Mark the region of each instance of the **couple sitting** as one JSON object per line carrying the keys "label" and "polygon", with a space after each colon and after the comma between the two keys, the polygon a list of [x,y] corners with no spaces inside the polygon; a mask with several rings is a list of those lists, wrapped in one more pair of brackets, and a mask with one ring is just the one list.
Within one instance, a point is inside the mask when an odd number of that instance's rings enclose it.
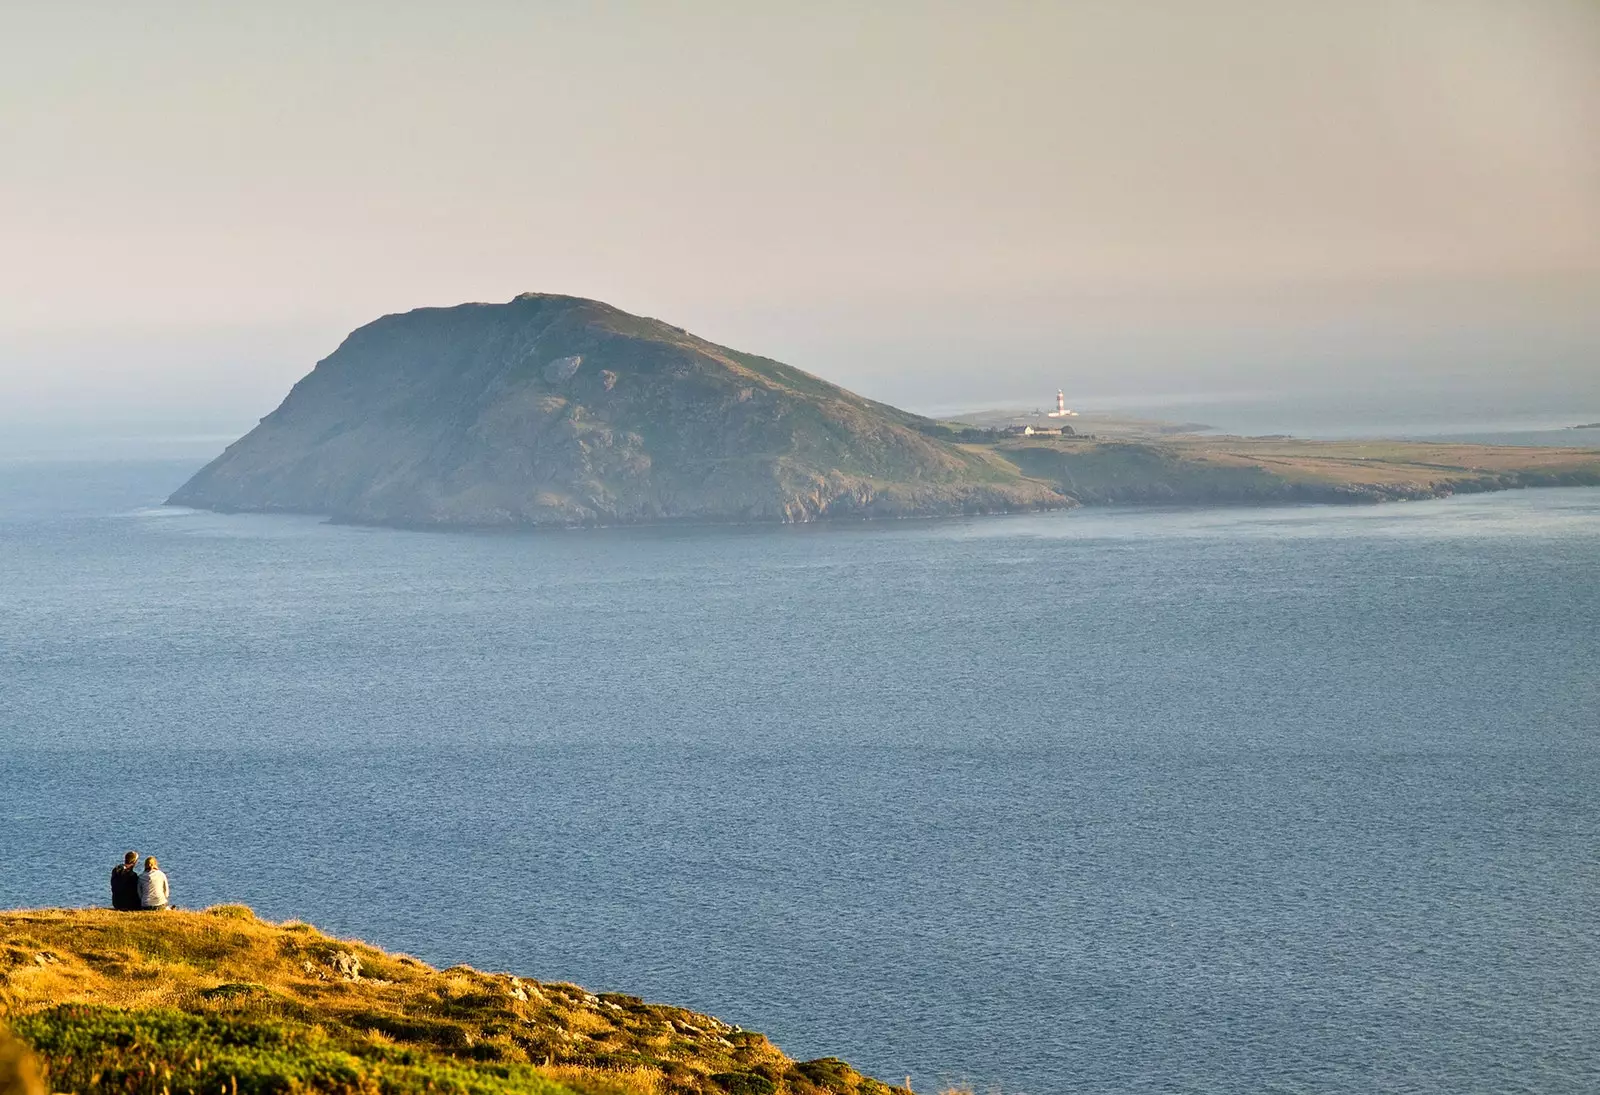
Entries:
{"label": "couple sitting", "polygon": [[141,875],[137,870],[138,853],[130,851],[125,855],[123,864],[115,868],[111,875],[112,904],[114,909],[128,911],[151,910],[166,910],[169,906],[169,886],[166,874],[160,870],[158,861],[154,856],[146,858],[144,871]]}

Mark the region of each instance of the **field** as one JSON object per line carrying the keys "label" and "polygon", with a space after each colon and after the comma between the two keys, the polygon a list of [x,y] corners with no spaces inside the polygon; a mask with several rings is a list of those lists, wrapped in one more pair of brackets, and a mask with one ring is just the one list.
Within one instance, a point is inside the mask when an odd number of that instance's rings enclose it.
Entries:
{"label": "field", "polygon": [[1139,441],[1109,441],[1080,438],[1016,438],[998,443],[993,450],[1031,477],[1046,480],[1081,503],[1172,503],[1375,502],[1524,487],[1600,484],[1600,449],[1517,447],[1386,441],[1314,441],[1272,438],[1215,437],[1190,435]]}

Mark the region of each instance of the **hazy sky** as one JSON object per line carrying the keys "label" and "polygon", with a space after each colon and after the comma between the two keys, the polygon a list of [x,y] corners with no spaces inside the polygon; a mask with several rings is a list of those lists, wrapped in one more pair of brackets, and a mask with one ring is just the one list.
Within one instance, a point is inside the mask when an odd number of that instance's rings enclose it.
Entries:
{"label": "hazy sky", "polygon": [[352,328],[382,313],[544,289],[596,296],[914,407],[1034,397],[1063,385],[1086,396],[1329,387],[1476,385],[1491,395],[1523,384],[1600,401],[1600,4],[1590,0],[1159,0],[1034,3],[300,3],[0,3],[0,423],[125,422],[248,425]]}

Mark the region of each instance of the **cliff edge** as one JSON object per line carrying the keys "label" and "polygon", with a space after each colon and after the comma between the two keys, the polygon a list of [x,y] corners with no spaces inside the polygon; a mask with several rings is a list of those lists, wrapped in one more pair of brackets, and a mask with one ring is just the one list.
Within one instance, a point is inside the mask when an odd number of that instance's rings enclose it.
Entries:
{"label": "cliff edge", "polygon": [[763,1036],[686,1009],[460,966],[444,970],[358,942],[334,939],[303,923],[265,923],[244,906],[222,906],[202,912],[122,913],[105,910],[38,910],[0,913],[0,1012],[44,1072],[49,1091],[167,1091],[168,1095],[307,1092],[490,1095],[910,1095],[863,1075],[836,1058],[794,1062]]}

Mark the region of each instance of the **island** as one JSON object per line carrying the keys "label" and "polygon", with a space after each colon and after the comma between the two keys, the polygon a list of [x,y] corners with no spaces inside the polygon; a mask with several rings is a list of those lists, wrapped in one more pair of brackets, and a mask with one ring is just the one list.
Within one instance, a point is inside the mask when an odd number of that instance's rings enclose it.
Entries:
{"label": "island", "polygon": [[130,913],[107,910],[33,910],[0,913],[0,1008],[16,1042],[0,1034],[0,1090],[34,1093],[92,1090],[253,1095],[294,1091],[535,1095],[911,1095],[864,1075],[834,1057],[795,1062],[764,1037],[714,1017],[625,995],[458,966],[443,970],[360,942],[335,939],[301,922],[269,923],[238,904],[198,912]]}
{"label": "island", "polygon": [[381,318],[355,331],[293,388],[280,406],[175,492],[169,504],[211,510],[318,514],[337,521],[432,528],[581,526],[666,521],[775,522],[1003,513],[1098,504],[1234,504],[1378,502],[1520,487],[1600,484],[1600,449],[1558,449],[1363,441],[1319,442],[1283,437],[1217,437],[1187,427],[1131,422],[1112,437],[1080,432],[1059,414],[1010,427],[985,421],[939,421],[865,398],[782,362],[711,343],[670,324],[579,297],[529,292],[505,303],[426,308]]}
{"label": "island", "polygon": [[860,396],[780,362],[716,345],[662,321],[634,316],[598,301],[550,294],[525,294],[505,303],[421,309],[380,319],[355,331],[292,390],[281,405],[172,496],[172,504],[213,509],[317,513],[343,521],[420,526],[555,526],[677,520],[802,522],[824,517],[894,517],[1039,509],[1070,504],[1057,490],[987,452],[950,443],[937,423]]}

